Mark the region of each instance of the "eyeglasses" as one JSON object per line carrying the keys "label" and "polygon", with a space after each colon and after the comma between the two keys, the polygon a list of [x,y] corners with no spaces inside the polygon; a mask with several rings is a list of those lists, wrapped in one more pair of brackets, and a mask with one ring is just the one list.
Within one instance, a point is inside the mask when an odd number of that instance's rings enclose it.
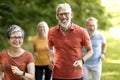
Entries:
{"label": "eyeglasses", "polygon": [[10,39],[15,40],[19,39],[18,40],[24,39],[23,38],[23,36],[17,36],[19,37],[16,36],[12,36],[14,37],[10,37]]}
{"label": "eyeglasses", "polygon": [[70,13],[67,12],[65,13],[56,14],[59,16],[64,16],[62,15],[66,16],[69,16]]}

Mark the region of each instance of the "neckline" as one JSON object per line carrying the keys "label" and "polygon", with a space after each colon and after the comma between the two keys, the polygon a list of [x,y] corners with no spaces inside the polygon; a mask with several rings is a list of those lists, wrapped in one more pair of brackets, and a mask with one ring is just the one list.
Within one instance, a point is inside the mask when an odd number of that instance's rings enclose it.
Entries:
{"label": "neckline", "polygon": [[16,58],[22,56],[25,51],[26,50],[21,49],[23,50],[17,55],[14,55],[10,53],[10,50],[7,51],[8,56],[13,57],[11,58]]}

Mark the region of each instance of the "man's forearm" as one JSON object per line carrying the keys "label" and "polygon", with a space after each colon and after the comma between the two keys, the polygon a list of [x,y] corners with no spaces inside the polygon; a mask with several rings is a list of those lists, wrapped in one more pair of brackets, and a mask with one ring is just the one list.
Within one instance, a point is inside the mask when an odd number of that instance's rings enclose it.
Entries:
{"label": "man's forearm", "polygon": [[93,50],[92,49],[88,51],[87,51],[83,58],[82,58],[85,63],[93,54]]}
{"label": "man's forearm", "polygon": [[53,47],[49,47],[49,51],[50,61],[53,61],[54,57],[54,52]]}

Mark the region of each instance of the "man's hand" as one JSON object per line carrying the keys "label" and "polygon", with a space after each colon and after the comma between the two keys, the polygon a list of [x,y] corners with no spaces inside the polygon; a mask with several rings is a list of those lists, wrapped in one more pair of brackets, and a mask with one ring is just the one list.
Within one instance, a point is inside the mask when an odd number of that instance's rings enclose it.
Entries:
{"label": "man's hand", "polygon": [[105,58],[105,54],[101,54],[101,60],[103,61]]}
{"label": "man's hand", "polygon": [[74,62],[73,65],[76,69],[81,69],[82,67],[82,60],[78,60]]}
{"label": "man's hand", "polygon": [[51,70],[53,70],[54,66],[54,62],[52,61],[50,61],[49,68]]}

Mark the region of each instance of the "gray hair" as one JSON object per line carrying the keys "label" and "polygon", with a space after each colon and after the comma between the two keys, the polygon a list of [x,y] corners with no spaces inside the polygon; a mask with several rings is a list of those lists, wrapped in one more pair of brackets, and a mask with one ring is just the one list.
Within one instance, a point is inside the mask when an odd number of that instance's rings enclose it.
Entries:
{"label": "gray hair", "polygon": [[58,5],[56,9],[56,13],[58,13],[58,11],[62,8],[67,8],[71,13],[72,11],[70,5],[67,3],[62,3]]}
{"label": "gray hair", "polygon": [[7,36],[8,40],[13,32],[21,32],[23,37],[24,37],[25,34],[24,31],[20,26],[16,25],[11,25],[9,29],[7,31]]}
{"label": "gray hair", "polygon": [[86,22],[88,22],[92,20],[96,22],[97,24],[98,20],[94,17],[90,17],[88,18],[87,18]]}

